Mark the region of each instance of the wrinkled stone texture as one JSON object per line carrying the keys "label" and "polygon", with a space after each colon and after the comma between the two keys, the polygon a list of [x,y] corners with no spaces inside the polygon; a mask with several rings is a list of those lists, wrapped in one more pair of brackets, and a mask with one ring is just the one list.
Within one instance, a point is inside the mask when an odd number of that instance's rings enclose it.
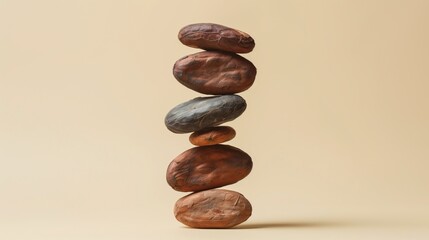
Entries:
{"label": "wrinkled stone texture", "polygon": [[252,51],[255,45],[254,39],[246,33],[224,26],[218,24],[206,23],[200,23],[196,24],[192,24],[184,27],[179,31],[178,37],[181,42],[185,45],[191,47],[204,49],[209,50],[218,50],[239,53],[247,53]]}
{"label": "wrinkled stone texture", "polygon": [[250,156],[240,149],[226,145],[215,145],[211,146],[195,147],[184,152],[178,156],[169,164],[166,175],[167,182],[175,190],[184,192],[205,190],[219,187],[235,183],[247,176],[251,171],[253,164]]}
{"label": "wrinkled stone texture", "polygon": [[165,126],[171,131],[175,133],[188,133],[198,131],[208,127],[212,127],[233,120],[242,114],[245,110],[247,105],[244,99],[237,95],[221,95],[223,96],[203,97],[199,97],[178,105],[168,112],[165,118]]}
{"label": "wrinkled stone texture", "polygon": [[225,126],[218,126],[220,127],[216,127],[206,128],[201,130],[193,133],[189,136],[189,141],[193,144],[197,146],[204,146],[213,145],[225,142],[230,140],[234,138],[236,134],[235,130],[231,127]]}
{"label": "wrinkled stone texture", "polygon": [[252,207],[250,203],[242,194],[230,190],[215,189],[211,190],[208,190],[195,193],[183,197],[176,202],[174,209],[174,213],[177,220],[190,227],[197,228],[229,228],[237,225],[247,220],[252,215]]}
{"label": "wrinkled stone texture", "polygon": [[246,90],[253,85],[257,71],[255,66],[248,60],[236,54],[230,53],[211,51],[205,51],[186,56],[175,62],[173,69],[173,74],[178,81],[185,86],[193,90],[204,94],[221,95],[238,93]]}

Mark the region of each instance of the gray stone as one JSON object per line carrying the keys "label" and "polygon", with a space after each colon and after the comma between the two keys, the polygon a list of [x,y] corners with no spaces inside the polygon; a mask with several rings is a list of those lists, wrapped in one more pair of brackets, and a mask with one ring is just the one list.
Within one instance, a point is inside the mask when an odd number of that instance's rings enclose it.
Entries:
{"label": "gray stone", "polygon": [[220,95],[222,96],[204,97],[199,97],[178,105],[168,112],[165,118],[165,126],[171,131],[175,133],[188,133],[204,129],[204,128],[216,126],[229,121],[233,120],[242,114],[245,110],[247,105],[244,99],[237,95]]}

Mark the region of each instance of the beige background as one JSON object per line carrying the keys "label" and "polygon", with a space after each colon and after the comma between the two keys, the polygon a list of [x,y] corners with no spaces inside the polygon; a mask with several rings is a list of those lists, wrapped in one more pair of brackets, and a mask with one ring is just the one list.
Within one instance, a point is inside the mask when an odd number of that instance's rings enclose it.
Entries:
{"label": "beige background", "polygon": [[[0,0],[0,239],[260,239],[265,236],[271,239],[429,239],[429,95],[429,1],[366,0],[362,1],[200,1],[26,0]],[[241,94],[248,101],[248,109],[240,118],[229,124],[237,130],[237,137],[229,143],[244,150],[254,158],[254,169],[247,179],[226,188],[241,192],[253,203],[253,217],[238,230],[195,230],[185,228],[173,218],[172,207],[175,201],[184,194],[173,191],[165,182],[165,170],[171,159],[191,146],[186,136],[169,133],[163,123],[165,113],[177,104],[200,95],[179,84],[171,74],[172,65],[179,57],[199,51],[181,45],[176,36],[181,27],[196,22],[214,22],[237,28],[250,34],[257,40],[254,52],[244,55],[258,67],[257,80],[251,89]]]}

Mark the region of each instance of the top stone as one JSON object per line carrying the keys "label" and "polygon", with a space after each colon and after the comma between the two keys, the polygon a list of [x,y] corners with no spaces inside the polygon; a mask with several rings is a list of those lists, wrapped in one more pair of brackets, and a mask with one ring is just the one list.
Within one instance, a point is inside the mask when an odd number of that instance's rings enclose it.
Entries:
{"label": "top stone", "polygon": [[217,50],[238,53],[248,53],[252,51],[255,45],[254,39],[249,35],[241,31],[217,24],[209,23],[196,23],[198,24],[193,24],[183,27],[179,32],[178,37],[181,42],[185,45],[196,48],[200,48],[206,50]]}

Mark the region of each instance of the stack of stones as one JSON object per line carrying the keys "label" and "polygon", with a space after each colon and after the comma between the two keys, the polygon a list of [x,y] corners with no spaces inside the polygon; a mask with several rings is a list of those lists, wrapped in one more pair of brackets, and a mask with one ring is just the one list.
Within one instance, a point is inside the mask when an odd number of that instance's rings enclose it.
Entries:
{"label": "stack of stones", "polygon": [[173,68],[174,77],[183,85],[197,92],[216,96],[198,97],[178,105],[167,114],[165,121],[167,128],[174,133],[192,133],[189,138],[190,142],[197,146],[186,151],[179,155],[169,164],[166,176],[168,184],[175,190],[183,192],[194,192],[176,201],[174,212],[176,219],[186,225],[196,228],[227,228],[235,226],[245,221],[251,216],[252,208],[250,203],[244,196],[237,192],[218,188],[238,182],[249,174],[253,165],[251,157],[243,151],[235,147],[221,144],[234,138],[236,133],[232,127],[226,126],[217,126],[239,117],[245,110],[247,105],[243,98],[235,94],[246,90],[252,86],[256,75],[256,68],[251,62],[236,53],[250,53],[255,45],[254,40],[246,33],[227,27],[216,24],[201,23],[189,25],[181,29],[178,35],[179,40],[185,45],[206,50],[183,57],[176,62]]}

